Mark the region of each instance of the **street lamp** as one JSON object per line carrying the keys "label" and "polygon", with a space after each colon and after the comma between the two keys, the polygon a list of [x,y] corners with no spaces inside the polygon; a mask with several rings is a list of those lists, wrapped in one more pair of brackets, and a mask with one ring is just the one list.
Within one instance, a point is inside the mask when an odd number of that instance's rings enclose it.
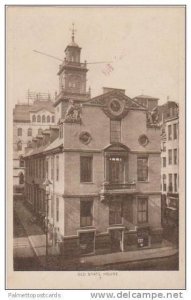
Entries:
{"label": "street lamp", "polygon": [[50,192],[50,184],[52,184],[50,180],[47,178],[46,178],[43,184],[44,188],[45,186],[46,200],[46,262],[47,264],[48,250],[48,212],[49,214],[48,209],[48,204]]}

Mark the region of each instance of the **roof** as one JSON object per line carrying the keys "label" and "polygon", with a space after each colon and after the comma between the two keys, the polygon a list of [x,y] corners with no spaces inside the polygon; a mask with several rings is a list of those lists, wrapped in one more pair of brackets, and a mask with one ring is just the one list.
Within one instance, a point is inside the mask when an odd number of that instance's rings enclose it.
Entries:
{"label": "roof", "polygon": [[58,138],[57,139],[53,141],[53,142],[49,144],[43,145],[41,147],[33,149],[25,155],[23,156],[27,157],[33,155],[43,153],[47,153],[45,152],[50,151],[60,147],[63,146],[63,141]]}
{"label": "roof", "polygon": [[45,101],[41,101],[37,100],[38,101],[34,101],[34,102],[30,109],[30,112],[37,112],[43,109],[50,111],[51,113],[55,113],[54,112],[53,102],[50,100]]}
{"label": "roof", "polygon": [[132,99],[119,90],[114,89],[106,93],[104,93],[102,94],[92,98],[84,103],[82,104],[85,105],[95,105],[102,106],[102,107],[106,106],[106,102],[110,97],[114,97],[113,96],[123,100],[125,100],[125,102],[128,107],[129,108],[140,109],[144,109],[145,111],[145,108],[143,107],[133,99]]}
{"label": "roof", "polygon": [[146,95],[140,94],[142,95],[139,95],[133,98],[134,99],[138,98],[141,99],[155,99],[156,100],[157,99],[158,101],[159,98]]}
{"label": "roof", "polygon": [[25,104],[16,104],[14,109],[13,112],[13,120],[16,122],[30,122],[30,112],[37,112],[43,109],[47,110],[52,113],[54,113],[55,109],[54,110],[53,102],[49,100],[45,101],[41,101],[37,100],[31,105]]}

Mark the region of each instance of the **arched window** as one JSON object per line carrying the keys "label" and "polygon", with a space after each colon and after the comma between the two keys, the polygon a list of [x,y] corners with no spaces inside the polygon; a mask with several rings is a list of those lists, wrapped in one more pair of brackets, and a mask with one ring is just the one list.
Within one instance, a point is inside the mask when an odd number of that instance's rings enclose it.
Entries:
{"label": "arched window", "polygon": [[32,118],[32,122],[36,122],[36,115],[33,115]]}
{"label": "arched window", "polygon": [[37,117],[37,122],[41,122],[41,116],[39,114]]}
{"label": "arched window", "polygon": [[18,128],[17,130],[17,134],[18,136],[22,136],[22,128]]}
{"label": "arched window", "polygon": [[17,150],[20,151],[22,150],[22,142],[20,140],[17,144]]}
{"label": "arched window", "polygon": [[47,123],[50,123],[50,116],[48,114],[47,119]]}
{"label": "arched window", "polygon": [[28,128],[28,136],[32,136],[32,129],[30,128]]}
{"label": "arched window", "polygon": [[40,127],[38,130],[38,135],[41,135],[42,133],[42,129]]}
{"label": "arched window", "polygon": [[52,123],[56,122],[55,121],[55,119],[53,115],[52,117]]}
{"label": "arched window", "polygon": [[45,123],[46,122],[45,117],[45,115],[43,115],[42,118],[42,123]]}
{"label": "arched window", "polygon": [[21,172],[19,175],[19,184],[23,184],[24,182],[24,174]]}

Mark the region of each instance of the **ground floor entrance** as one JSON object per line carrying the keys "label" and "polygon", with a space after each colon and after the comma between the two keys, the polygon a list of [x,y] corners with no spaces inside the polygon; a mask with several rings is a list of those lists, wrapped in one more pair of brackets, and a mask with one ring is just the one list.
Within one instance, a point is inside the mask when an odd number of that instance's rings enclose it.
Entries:
{"label": "ground floor entrance", "polygon": [[95,249],[95,232],[84,232],[79,234],[79,242],[80,250],[80,254],[87,254],[94,253]]}
{"label": "ground floor entrance", "polygon": [[109,230],[110,234],[111,246],[111,251],[114,252],[120,252],[124,251],[123,240],[123,238],[124,234],[123,229],[113,229]]}

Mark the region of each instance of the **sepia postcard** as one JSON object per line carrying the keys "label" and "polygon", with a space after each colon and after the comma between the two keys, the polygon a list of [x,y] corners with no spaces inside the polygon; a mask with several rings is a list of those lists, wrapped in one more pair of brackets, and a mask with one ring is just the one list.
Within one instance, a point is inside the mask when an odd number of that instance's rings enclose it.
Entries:
{"label": "sepia postcard", "polygon": [[185,104],[186,100],[185,93],[185,6],[116,6],[81,6],[11,5],[5,7],[6,23],[6,102],[7,149],[6,246],[6,289],[185,289]]}

